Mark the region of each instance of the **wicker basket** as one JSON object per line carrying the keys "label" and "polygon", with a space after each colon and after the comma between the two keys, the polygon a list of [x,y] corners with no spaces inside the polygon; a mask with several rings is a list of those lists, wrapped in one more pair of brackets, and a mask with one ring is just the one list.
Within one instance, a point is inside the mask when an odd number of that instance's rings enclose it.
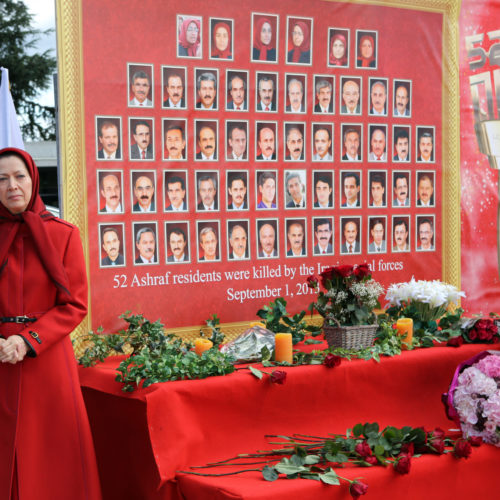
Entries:
{"label": "wicker basket", "polygon": [[372,325],[361,325],[337,327],[327,325],[323,326],[324,335],[329,347],[340,347],[346,349],[352,349],[357,350],[372,346],[378,326],[376,323]]}

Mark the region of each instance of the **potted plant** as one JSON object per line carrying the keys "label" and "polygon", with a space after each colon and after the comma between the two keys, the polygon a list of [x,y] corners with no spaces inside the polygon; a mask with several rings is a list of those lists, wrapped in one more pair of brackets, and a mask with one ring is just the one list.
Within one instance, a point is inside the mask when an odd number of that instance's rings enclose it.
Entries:
{"label": "potted plant", "polygon": [[377,297],[384,291],[382,286],[372,278],[369,267],[367,263],[358,265],[341,265],[329,267],[322,272],[319,279],[315,276],[310,276],[307,280],[308,286],[317,291],[317,299],[309,307],[312,313],[315,309],[324,318],[323,331],[329,346],[340,347],[347,349],[359,349],[371,346],[378,326],[375,309],[381,307]]}

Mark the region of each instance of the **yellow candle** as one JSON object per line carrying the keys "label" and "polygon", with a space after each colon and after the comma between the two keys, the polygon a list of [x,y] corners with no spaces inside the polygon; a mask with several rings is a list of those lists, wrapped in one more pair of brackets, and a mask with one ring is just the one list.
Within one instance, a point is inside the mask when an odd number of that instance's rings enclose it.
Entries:
{"label": "yellow candle", "polygon": [[275,360],[278,362],[288,362],[289,364],[293,364],[293,355],[292,338],[292,334],[288,333],[277,333],[275,336]]}
{"label": "yellow candle", "polygon": [[410,347],[412,343],[413,331],[413,320],[410,318],[401,318],[396,321],[396,326],[398,333],[402,338],[403,345],[403,349],[406,349]]}
{"label": "yellow candle", "polygon": [[195,341],[195,351],[197,355],[201,356],[201,354],[205,351],[210,349],[213,345],[212,341],[202,338],[197,338]]}

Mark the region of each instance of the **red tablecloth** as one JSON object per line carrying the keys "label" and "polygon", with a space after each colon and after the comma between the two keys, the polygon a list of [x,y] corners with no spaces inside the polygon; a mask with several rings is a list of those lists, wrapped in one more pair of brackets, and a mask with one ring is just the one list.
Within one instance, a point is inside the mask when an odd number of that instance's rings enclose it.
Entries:
{"label": "red tablecloth", "polygon": [[[336,494],[343,499],[346,488],[329,487],[305,480],[263,482],[258,474],[223,478],[201,478],[179,474],[175,480],[176,471],[268,447],[264,435],[301,433],[323,435],[329,432],[342,432],[359,422],[377,422],[381,425],[403,425],[450,428],[453,424],[446,419],[440,397],[447,389],[457,364],[492,346],[470,345],[457,348],[437,347],[406,352],[394,358],[384,358],[381,362],[353,360],[333,369],[322,366],[288,367],[286,385],[272,385],[267,377],[259,381],[245,369],[224,377],[158,384],[131,394],[121,392],[120,385],[114,381],[117,359],[111,359],[96,368],[79,370],[95,439],[105,498],[215,498],[313,498]],[[350,470],[348,477],[364,476],[371,484],[371,492],[378,490],[383,498],[421,498],[407,493],[414,488],[427,489],[429,480],[418,480],[416,470],[442,471],[433,476],[452,475],[445,482],[455,493],[468,490],[461,483],[470,481],[471,474],[489,474],[488,464],[495,458],[498,466],[499,450],[486,446],[474,452],[474,457],[457,465],[452,457],[426,457],[415,460],[413,470],[408,476],[400,477],[380,467]],[[387,496],[387,488],[394,485],[398,494]]]}

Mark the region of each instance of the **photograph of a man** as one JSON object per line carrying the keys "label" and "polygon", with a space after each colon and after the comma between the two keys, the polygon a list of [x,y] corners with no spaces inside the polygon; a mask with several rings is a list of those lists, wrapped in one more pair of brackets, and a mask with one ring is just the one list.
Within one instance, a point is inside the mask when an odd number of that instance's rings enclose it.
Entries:
{"label": "photograph of a man", "polygon": [[278,252],[276,235],[277,229],[277,220],[261,220],[257,221],[258,235],[258,258],[271,258],[278,257]]}
{"label": "photograph of a man", "polygon": [[313,154],[312,161],[333,161],[332,148],[332,134],[331,130],[332,126],[327,124],[323,125],[313,124]]}
{"label": "photograph of a man", "polygon": [[303,133],[304,125],[302,124],[285,124],[285,139],[286,145],[285,156],[285,161],[300,161],[304,160],[304,131]]}
{"label": "photograph of a man", "polygon": [[152,160],[154,159],[151,129],[152,129],[152,121],[131,119],[129,127],[132,132],[133,141],[130,141],[130,158],[133,160]]}
{"label": "photograph of a man", "polygon": [[417,217],[418,237],[419,244],[417,247],[417,251],[431,251],[435,249],[434,244],[434,222],[433,217]]}
{"label": "photograph of a man", "polygon": [[163,106],[164,108],[179,109],[186,109],[186,101],[184,91],[185,85],[184,83],[186,79],[185,74],[185,68],[164,68],[163,72],[164,88],[164,95]]}
{"label": "photograph of a man", "polygon": [[101,231],[102,248],[107,255],[101,259],[101,267],[114,266],[121,266],[125,265],[124,256],[120,253],[121,237],[123,233],[123,226],[105,226]]}
{"label": "photograph of a man", "polygon": [[228,91],[226,109],[233,111],[244,111],[248,110],[246,97],[247,85],[246,83],[247,79],[246,73],[229,71],[227,73],[228,82],[227,85]]}
{"label": "photograph of a man", "polygon": [[377,79],[370,79],[370,109],[369,114],[376,116],[387,116],[387,80]]}
{"label": "photograph of a man", "polygon": [[182,161],[186,159],[186,143],[185,128],[186,126],[185,121],[179,121],[165,120],[164,118],[163,122],[164,138],[165,142],[164,147],[164,159],[171,161]]}
{"label": "photograph of a man", "polygon": [[370,186],[369,203],[369,207],[385,207],[386,205],[385,189],[386,183],[386,177],[385,173],[379,172],[369,172],[369,182]]}
{"label": "photograph of a man", "polygon": [[228,210],[248,210],[247,195],[247,172],[239,172],[241,171],[233,172],[229,171],[227,174],[228,198],[229,201],[228,206]]}
{"label": "photograph of a man", "polygon": [[247,122],[226,122],[226,136],[228,139],[228,146],[226,149],[226,159],[230,161],[240,161],[247,160]]}
{"label": "photograph of a man", "polygon": [[100,171],[99,174],[100,194],[104,202],[104,206],[100,206],[99,213],[123,213],[123,208],[121,202],[121,172],[106,172]]}
{"label": "photograph of a man", "polygon": [[305,220],[302,219],[298,220],[295,219],[286,221],[287,229],[287,257],[300,257],[306,255],[305,242],[305,229],[304,231]]}
{"label": "photograph of a man", "polygon": [[359,125],[357,128],[347,125],[343,124],[342,127],[344,153],[342,157],[342,161],[361,161],[361,130]]}
{"label": "photograph of a man", "polygon": [[257,132],[257,152],[256,161],[271,161],[276,160],[276,146],[275,131],[276,123],[256,122]]}
{"label": "photograph of a man", "polygon": [[313,255],[333,255],[333,244],[332,237],[333,233],[332,224],[332,218],[328,217],[329,218],[314,218],[314,235],[316,243],[313,249]]}
{"label": "photograph of a man", "polygon": [[417,172],[417,206],[422,207],[434,207],[434,177],[433,173],[421,172]]}
{"label": "photograph of a man", "polygon": [[393,243],[392,252],[410,252],[409,233],[409,217],[400,217],[398,218],[393,218]]}
{"label": "photograph of a man", "polygon": [[393,184],[394,192],[393,207],[410,207],[409,192],[409,187],[408,183],[409,173],[407,172],[393,172]]}
{"label": "photograph of a man", "polygon": [[186,172],[176,172],[166,172],[165,176],[165,180],[167,199],[166,211],[183,212],[187,211],[188,207],[186,196],[186,186],[185,184]]}
{"label": "photograph of a man", "polygon": [[141,228],[136,231],[135,243],[136,245],[136,255],[135,264],[157,264],[156,247],[156,226],[136,226]]}
{"label": "photograph of a man", "polygon": [[302,80],[298,78],[293,75],[287,75],[287,98],[284,102],[288,103],[285,108],[285,111],[289,113],[305,113],[304,88],[304,84]]}
{"label": "photograph of a man", "polygon": [[150,171],[149,175],[141,175],[137,172],[133,172],[132,177],[134,181],[133,190],[135,202],[133,205],[133,212],[155,212],[155,197],[154,199],[155,190],[153,178],[154,178],[154,173]]}
{"label": "photograph of a man", "polygon": [[361,252],[360,233],[359,227],[360,227],[360,218],[341,218],[342,238],[341,250],[341,254],[358,254]]}
{"label": "photograph of a man", "polygon": [[411,82],[407,81],[394,80],[394,102],[393,117],[411,117],[410,109],[410,105],[409,90]]}
{"label": "photograph of a man", "polygon": [[393,162],[405,162],[410,161],[409,138],[409,129],[405,127],[394,127],[394,151]]}
{"label": "photograph of a man", "polygon": [[370,234],[369,239],[372,241],[369,243],[368,252],[373,253],[387,252],[385,234],[386,220],[383,218],[370,218],[369,221],[370,230]]}
{"label": "photograph of a man", "polygon": [[341,175],[343,190],[343,199],[341,205],[342,208],[361,208],[360,191],[361,188],[360,183],[360,174],[356,172],[342,172]]}
{"label": "photograph of a man", "polygon": [[153,103],[151,99],[151,78],[144,70],[138,70],[133,72],[131,79],[131,86],[130,84],[132,98],[129,102],[129,106],[134,107],[152,107]]}
{"label": "photograph of a man", "polygon": [[120,147],[120,130],[121,126],[119,118],[97,118],[98,140],[98,145],[97,158],[105,160],[120,160],[122,159]]}
{"label": "photograph of a man", "polygon": [[418,147],[418,151],[417,162],[434,162],[433,145],[434,140],[433,137],[433,133],[432,129],[424,129],[417,127]]}
{"label": "photograph of a man", "polygon": [[217,173],[212,173],[196,172],[197,180],[198,198],[199,202],[197,206],[197,211],[214,210],[218,210],[217,185]]}
{"label": "photograph of a man", "polygon": [[[176,263],[189,262],[189,252],[186,235],[186,231],[177,225],[166,223],[166,231],[168,242],[169,254],[167,257],[167,263]],[[173,225],[172,229],[169,228]]]}
{"label": "photograph of a man", "polygon": [[196,70],[196,87],[197,95],[195,108],[203,110],[217,110],[217,83],[216,72],[212,72],[204,70]]}
{"label": "photograph of a man", "polygon": [[302,170],[298,171],[285,171],[285,194],[286,208],[306,208],[305,187],[306,172]]}
{"label": "photograph of a man", "polygon": [[257,82],[257,88],[256,111],[269,112],[275,112],[277,109],[277,95],[274,90],[277,86],[277,74],[258,73],[256,74]]}
{"label": "photograph of a man", "polygon": [[199,262],[219,261],[220,259],[218,248],[218,223],[211,222],[209,226],[205,223],[198,222],[199,245],[200,249],[199,258]]}
{"label": "photograph of a man", "polygon": [[361,79],[357,78],[341,77],[341,84],[342,89],[341,100],[341,114],[353,115],[357,115],[361,114],[361,104],[360,100],[361,90]]}
{"label": "photograph of a man", "polygon": [[315,89],[316,103],[314,107],[314,113],[333,114],[334,110],[333,85],[333,77],[315,76]]}
{"label": "photograph of a man", "polygon": [[257,174],[258,186],[258,190],[260,201],[258,201],[257,208],[260,209],[276,209],[277,207],[275,198],[276,196],[276,172],[264,171]]}
{"label": "photograph of a man", "polygon": [[378,162],[382,161],[383,162],[387,162],[386,141],[386,127],[381,125],[369,125],[370,133],[370,152],[368,157],[368,161]]}
{"label": "photograph of a man", "polygon": [[333,208],[333,188],[332,173],[319,171],[313,173],[314,185],[314,196],[315,194],[314,208]]}
{"label": "photograph of a man", "polygon": [[196,153],[196,160],[207,161],[217,161],[217,151],[216,122],[200,122],[196,122],[197,138],[197,146],[198,150]]}
{"label": "photograph of a man", "polygon": [[229,257],[228,255],[229,260],[245,260],[249,258],[249,254],[248,250],[249,246],[248,237],[248,221],[236,221],[238,222],[228,221]]}

